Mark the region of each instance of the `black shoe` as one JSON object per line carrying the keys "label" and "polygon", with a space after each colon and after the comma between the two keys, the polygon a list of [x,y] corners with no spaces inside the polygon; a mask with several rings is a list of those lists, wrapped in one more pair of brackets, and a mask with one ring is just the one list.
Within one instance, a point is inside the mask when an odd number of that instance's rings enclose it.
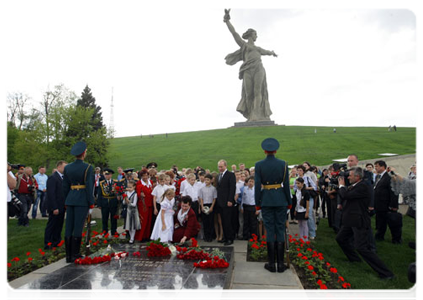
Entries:
{"label": "black shoe", "polygon": [[274,272],[276,272],[275,259],[275,243],[273,242],[267,242],[268,261],[269,262],[264,265],[264,268],[273,273]]}
{"label": "black shoe", "polygon": [[224,244],[224,246],[228,246],[233,244],[233,240],[227,240]]}
{"label": "black shoe", "polygon": [[391,275],[393,276],[380,276],[380,279],[383,280],[391,280],[395,279],[395,275]]}
{"label": "black shoe", "polygon": [[284,244],[283,242],[276,242],[275,245],[276,248],[275,248],[277,260],[277,272],[280,273],[284,272],[287,268],[288,269],[286,265],[282,262],[284,262],[284,253],[285,249]]}
{"label": "black shoe", "polygon": [[402,240],[401,239],[399,240],[393,240],[392,243],[395,244],[402,244]]}
{"label": "black shoe", "polygon": [[67,263],[71,263],[72,261],[72,238],[74,237],[65,237],[65,245],[66,257],[66,261]]}
{"label": "black shoe", "polygon": [[224,239],[221,240],[218,240],[219,243],[225,243],[228,241]]}
{"label": "black shoe", "polygon": [[72,253],[71,262],[73,262],[77,259],[82,258],[82,255],[80,254],[81,244],[82,237],[72,237],[72,241],[71,246],[72,244]]}

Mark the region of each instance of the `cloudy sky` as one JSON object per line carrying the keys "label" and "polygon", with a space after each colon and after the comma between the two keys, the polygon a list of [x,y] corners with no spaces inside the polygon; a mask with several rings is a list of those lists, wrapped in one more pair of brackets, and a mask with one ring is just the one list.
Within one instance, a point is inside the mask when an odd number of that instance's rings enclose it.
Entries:
{"label": "cloudy sky", "polygon": [[417,126],[417,114],[412,104],[422,99],[417,90],[416,16],[413,5],[372,5],[349,6],[330,5],[332,1],[321,1],[322,5],[295,5],[285,6],[266,1],[259,6],[248,1],[243,5],[220,1],[201,4],[190,1],[161,1],[157,4],[143,5],[141,1],[18,1],[2,4],[0,25],[4,29],[0,36],[7,46],[0,50],[2,62],[0,97],[6,100],[9,92],[21,92],[30,96],[34,107],[40,102],[45,91],[61,83],[80,95],[86,84],[90,87],[98,105],[102,107],[104,122],[110,126],[112,88],[114,103],[114,125],[117,137],[223,128],[246,120],[236,109],[241,96],[241,81],[237,78],[241,63],[231,66],[225,64],[224,57],[239,48],[223,21],[224,7],[231,7],[231,21],[240,36],[250,27],[258,31],[257,46],[277,52],[278,57],[263,56],[262,60],[267,73],[270,106],[273,112],[272,118],[277,124],[329,126]]}

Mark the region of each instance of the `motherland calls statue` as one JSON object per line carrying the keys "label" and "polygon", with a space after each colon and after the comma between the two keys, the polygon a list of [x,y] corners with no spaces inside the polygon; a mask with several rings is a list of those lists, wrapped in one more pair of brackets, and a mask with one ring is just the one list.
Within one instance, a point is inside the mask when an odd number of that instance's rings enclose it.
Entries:
{"label": "motherland calls statue", "polygon": [[254,44],[257,38],[257,33],[254,29],[249,29],[241,36],[235,30],[230,21],[229,10],[225,9],[224,21],[227,25],[229,30],[233,36],[240,49],[235,52],[230,54],[225,57],[227,65],[233,65],[242,60],[243,62],[240,68],[239,75],[239,79],[243,80],[242,89],[242,97],[240,102],[237,107],[237,111],[247,118],[247,122],[268,121],[270,120],[271,111],[268,99],[267,83],[265,70],[262,64],[261,55],[272,55],[277,57],[275,52],[262,49]]}

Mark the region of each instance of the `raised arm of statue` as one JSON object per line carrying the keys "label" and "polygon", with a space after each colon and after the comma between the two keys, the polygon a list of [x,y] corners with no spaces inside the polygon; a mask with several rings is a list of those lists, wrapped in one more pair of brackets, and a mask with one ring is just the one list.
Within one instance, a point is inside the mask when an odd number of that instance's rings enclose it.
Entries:
{"label": "raised arm of statue", "polygon": [[229,30],[233,36],[236,42],[241,48],[245,42],[243,40],[240,35],[236,32],[234,27],[233,26],[230,21],[230,14],[229,16],[230,9],[225,9],[225,11],[224,22],[226,23]]}

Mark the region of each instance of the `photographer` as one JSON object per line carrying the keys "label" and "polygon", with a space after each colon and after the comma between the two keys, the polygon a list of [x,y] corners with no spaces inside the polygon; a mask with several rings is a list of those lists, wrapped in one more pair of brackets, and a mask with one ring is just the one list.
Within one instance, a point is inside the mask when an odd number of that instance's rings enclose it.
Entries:
{"label": "photographer", "polygon": [[32,175],[32,167],[26,167],[23,174],[18,177],[16,189],[18,193],[18,198],[22,203],[21,207],[21,211],[18,222],[18,226],[22,226],[29,227],[29,222],[28,213],[31,208],[32,203],[33,204],[37,189],[38,189],[38,185],[35,179]]}
{"label": "photographer", "polygon": [[[360,262],[361,260],[356,251],[358,252],[374,271],[376,271],[381,279],[393,279],[394,275],[373,251],[370,250],[370,246],[368,236],[371,225],[370,217],[368,213],[368,208],[371,197],[371,189],[363,180],[364,174],[362,168],[354,167],[349,172],[348,179],[351,185],[347,188],[345,185],[345,181],[344,177],[338,177],[339,187],[339,195],[343,202],[342,227],[337,235],[336,240],[350,262]],[[354,246],[351,245],[350,240],[351,235],[354,237]]]}
{"label": "photographer", "polygon": [[11,170],[12,170],[13,165],[12,165],[8,163],[7,168],[7,194],[8,212],[8,216],[12,215],[11,214],[12,197],[12,193],[11,191],[15,189],[16,185],[16,178]]}

